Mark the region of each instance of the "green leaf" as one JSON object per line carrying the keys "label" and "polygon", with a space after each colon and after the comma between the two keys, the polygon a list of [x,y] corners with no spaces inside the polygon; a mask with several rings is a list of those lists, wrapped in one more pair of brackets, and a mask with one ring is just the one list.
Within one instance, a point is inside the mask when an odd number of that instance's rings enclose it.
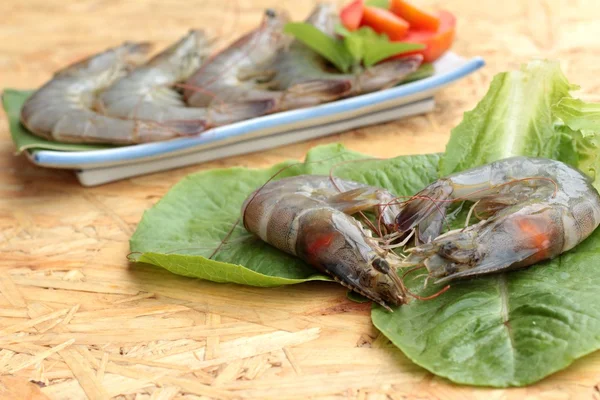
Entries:
{"label": "green leaf", "polygon": [[350,300],[356,303],[366,303],[371,301],[367,298],[358,293],[350,290],[346,292],[346,297]]}
{"label": "green leaf", "polygon": [[587,103],[579,99],[567,98],[563,98],[562,100],[552,107],[552,110],[558,118],[559,118],[568,126],[573,130],[579,130],[583,131],[584,135],[595,135],[600,133],[600,103]]}
{"label": "green leaf", "polygon": [[114,147],[116,146],[60,143],[46,140],[30,133],[20,122],[20,111],[25,101],[34,91],[31,90],[25,91],[10,89],[5,89],[2,95],[2,101],[4,109],[8,117],[10,131],[13,142],[19,153],[25,150],[43,150],[41,149],[64,151],[77,151],[96,150]]}
{"label": "green leaf", "polygon": [[486,95],[473,110],[466,113],[461,123],[453,129],[443,158],[440,163],[440,174],[444,176],[451,173],[511,156],[522,155],[557,158],[560,146],[560,135],[556,134],[554,127],[555,118],[550,108],[564,97],[569,96],[569,91],[577,87],[568,83],[557,62],[545,61],[534,61],[522,66],[520,70],[502,73],[495,76]]}
{"label": "green leaf", "polygon": [[[458,383],[483,386],[503,387],[528,385],[568,366],[575,360],[600,348],[600,310],[596,305],[600,300],[600,277],[596,272],[600,247],[600,230],[593,235],[577,248],[553,261],[541,263],[522,271],[453,283],[449,291],[430,301],[415,301],[390,313],[379,307],[373,307],[372,318],[375,326],[380,330],[414,362],[432,372]],[[409,287],[417,293],[431,295],[440,287],[433,287],[423,292],[423,278],[413,280],[409,279]]]}
{"label": "green leaf", "polygon": [[[570,251],[553,260],[540,263],[524,270],[452,283],[450,290],[429,301],[415,301],[390,313],[377,306],[373,309],[372,318],[375,325],[414,362],[432,372],[458,383],[496,387],[519,386],[530,384],[566,367],[576,359],[600,348],[600,309],[595,306],[600,300],[600,279],[595,271],[600,258],[600,229]],[[571,100],[568,92],[575,87],[569,84],[556,63],[537,61],[522,67],[520,71],[500,74],[495,77],[487,94],[474,110],[466,114],[462,123],[453,130],[450,142],[440,164],[441,175],[475,166],[513,155],[538,156],[555,158],[578,166],[588,173],[597,163],[597,106]],[[435,286],[424,289],[425,278],[417,271],[409,276],[407,283],[412,291],[424,296],[432,295],[441,288]],[[451,223],[456,227],[460,222],[456,220]]]}
{"label": "green leaf", "polygon": [[380,8],[389,9],[390,5],[390,0],[367,0],[365,3],[366,6],[376,7]]}
{"label": "green leaf", "polygon": [[[564,98],[552,108],[556,117],[560,119],[566,126],[558,126],[556,129],[566,133],[571,140],[572,145],[568,147],[570,156],[569,162],[594,179],[594,186],[600,191],[600,180],[598,174],[600,167],[600,104],[596,103],[587,103],[577,99],[569,98]],[[562,146],[563,152],[566,147]]]}
{"label": "green leaf", "polygon": [[357,64],[364,58],[366,49],[364,47],[365,42],[363,38],[359,36],[350,33],[350,34],[344,36],[344,44],[347,50],[351,55]]}
{"label": "green leaf", "polygon": [[339,24],[336,28],[336,32],[344,37],[344,43],[348,51],[354,58],[356,62],[362,61],[365,67],[369,67],[392,56],[426,48],[423,44],[400,42],[391,42],[385,34],[379,34],[369,27],[362,27],[359,29],[351,32]]}
{"label": "green leaf", "polygon": [[397,43],[381,40],[375,40],[373,41],[367,41],[364,45],[366,49],[363,61],[365,66],[369,67],[379,62],[392,56],[406,53],[426,48],[423,44],[398,42]]}
{"label": "green leaf", "polygon": [[290,34],[310,48],[331,62],[342,72],[348,72],[353,64],[352,56],[344,46],[343,42],[329,36],[312,25],[308,23],[295,22],[297,23],[286,23],[284,32]]}
{"label": "green leaf", "polygon": [[[133,261],[146,262],[166,269],[177,274],[220,282],[228,282],[260,286],[270,286],[291,284],[312,280],[330,280],[298,259],[279,251],[247,233],[239,223],[234,227],[240,216],[241,206],[245,198],[283,168],[291,165],[275,178],[303,174],[328,174],[331,168],[342,161],[366,158],[361,154],[349,151],[338,145],[318,147],[308,153],[305,164],[288,162],[261,170],[238,168],[208,171],[188,176],[176,185],[153,207],[145,213],[130,241]],[[333,170],[336,176],[380,186],[390,187],[399,194],[411,194],[432,181],[435,176],[439,155],[406,156],[384,161],[370,160],[361,163],[343,164]],[[213,257],[209,258],[232,229],[229,244],[223,245]]]}

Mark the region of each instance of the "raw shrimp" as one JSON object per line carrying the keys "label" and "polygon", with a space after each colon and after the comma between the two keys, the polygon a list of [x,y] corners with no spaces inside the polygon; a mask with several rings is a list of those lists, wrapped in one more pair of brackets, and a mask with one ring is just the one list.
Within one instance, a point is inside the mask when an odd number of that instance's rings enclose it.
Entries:
{"label": "raw shrimp", "polygon": [[262,23],[258,28],[243,36],[203,65],[185,82],[184,98],[189,105],[195,107],[205,107],[210,105],[215,97],[218,102],[240,102],[257,98],[261,100],[265,98],[261,90],[255,88],[254,78],[264,77],[265,72],[264,67],[271,63],[279,50],[290,43],[289,37],[283,33],[283,27],[289,21],[289,17],[284,11],[269,9],[265,12]]}
{"label": "raw shrimp", "polygon": [[264,113],[264,109],[270,107],[270,102],[256,103],[249,105],[244,104],[207,108],[193,108],[187,107],[180,94],[174,87],[176,83],[187,79],[200,65],[207,58],[210,46],[204,32],[197,30],[191,30],[188,34],[146,63],[119,80],[99,95],[96,107],[99,111],[109,116],[130,119],[139,119],[168,124],[172,121],[183,120],[194,121],[206,128],[233,122],[253,117]]}
{"label": "raw shrimp", "polygon": [[336,178],[336,187],[327,176],[303,175],[269,182],[247,198],[242,207],[242,219],[245,228],[276,248],[300,258],[332,277],[343,285],[363,295],[389,309],[389,304],[399,305],[405,302],[404,286],[397,274],[396,266],[401,258],[379,246],[379,241],[371,236],[371,232],[363,227],[359,221],[349,215],[361,210],[372,209],[384,213],[382,217],[392,223],[396,211],[391,206],[384,209],[379,205],[392,201],[394,196],[386,190]]}
{"label": "raw shrimp", "polygon": [[[346,74],[340,73],[332,69],[324,58],[301,42],[296,40],[287,49],[281,50],[269,68],[277,72],[269,85],[276,90],[271,94],[277,103],[273,111],[279,111],[315,105],[345,97],[380,90],[398,84],[411,73],[417,70],[422,61],[422,57],[418,55],[406,57],[402,59],[387,61],[366,69],[359,69],[356,73]],[[318,4],[305,22],[311,24],[329,36],[334,36],[334,26],[340,22],[333,4]]]}
{"label": "raw shrimp", "polygon": [[[543,260],[550,259],[574,247],[590,235],[600,223],[600,196],[591,184],[588,177],[579,171],[558,161],[540,158],[512,157],[445,177],[435,182],[417,194],[418,199],[409,201],[402,206],[396,220],[396,227],[401,231],[414,228],[427,232],[433,240],[407,250],[409,254],[403,265],[424,265],[431,276],[439,278],[438,283],[458,278],[480,275],[526,267]],[[480,222],[462,229],[453,230],[438,236],[448,203],[459,200],[475,201],[473,210],[485,218]]]}
{"label": "raw shrimp", "polygon": [[126,120],[104,116],[92,110],[95,94],[108,86],[121,77],[133,66],[143,61],[150,48],[148,43],[124,43],[123,45],[108,50],[71,65],[56,73],[54,77],[30,97],[25,103],[21,112],[21,122],[33,133],[44,138],[57,141],[79,143],[83,142],[125,144],[154,141],[195,134],[202,130],[202,124],[194,121],[175,121],[163,124],[138,120]]}

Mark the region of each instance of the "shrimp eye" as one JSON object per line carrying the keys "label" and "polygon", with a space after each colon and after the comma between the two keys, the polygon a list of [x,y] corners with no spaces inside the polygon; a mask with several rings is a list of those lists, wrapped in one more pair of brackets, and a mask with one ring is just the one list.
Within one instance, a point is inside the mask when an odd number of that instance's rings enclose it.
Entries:
{"label": "shrimp eye", "polygon": [[388,274],[390,270],[390,267],[387,261],[381,258],[375,258],[373,261],[373,266],[376,270],[385,274]]}
{"label": "shrimp eye", "polygon": [[276,17],[276,13],[275,10],[268,8],[270,9],[266,9],[265,13],[267,17],[272,18]]}

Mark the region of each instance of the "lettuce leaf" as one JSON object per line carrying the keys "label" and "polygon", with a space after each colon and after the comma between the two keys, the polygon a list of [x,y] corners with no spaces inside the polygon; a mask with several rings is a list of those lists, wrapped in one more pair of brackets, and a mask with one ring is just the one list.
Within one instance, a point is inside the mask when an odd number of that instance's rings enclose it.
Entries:
{"label": "lettuce leaf", "polygon": [[561,145],[561,136],[555,129],[556,118],[553,114],[551,107],[569,95],[569,91],[579,88],[569,83],[561,70],[558,62],[538,60],[524,65],[519,70],[501,73],[495,76],[486,95],[473,110],[465,113],[462,122],[453,129],[445,153],[440,162],[439,172],[441,176],[508,157],[519,155],[552,158],[559,157]]}
{"label": "lettuce leaf", "polygon": [[600,180],[597,173],[600,168],[600,104],[594,103],[587,103],[578,99],[568,98],[563,98],[560,102],[552,107],[553,112],[557,118],[559,118],[564,125],[558,125],[555,129],[567,137],[567,143],[563,149],[563,153],[562,157],[566,158],[567,153],[571,159],[565,161],[576,166],[583,172],[587,174],[593,178],[595,188],[600,191]]}

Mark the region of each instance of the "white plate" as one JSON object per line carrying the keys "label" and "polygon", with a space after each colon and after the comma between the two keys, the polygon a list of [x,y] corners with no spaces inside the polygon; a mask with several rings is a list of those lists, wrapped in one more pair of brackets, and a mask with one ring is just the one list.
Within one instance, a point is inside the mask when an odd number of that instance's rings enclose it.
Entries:
{"label": "white plate", "polygon": [[272,135],[226,144],[219,147],[202,150],[187,154],[182,154],[166,158],[165,157],[127,164],[79,170],[76,175],[83,186],[93,186],[145,174],[157,172],[228,157],[259,151],[336,133],[375,124],[403,118],[432,111],[435,104],[433,98],[431,98],[395,108],[308,128],[299,129]]}

